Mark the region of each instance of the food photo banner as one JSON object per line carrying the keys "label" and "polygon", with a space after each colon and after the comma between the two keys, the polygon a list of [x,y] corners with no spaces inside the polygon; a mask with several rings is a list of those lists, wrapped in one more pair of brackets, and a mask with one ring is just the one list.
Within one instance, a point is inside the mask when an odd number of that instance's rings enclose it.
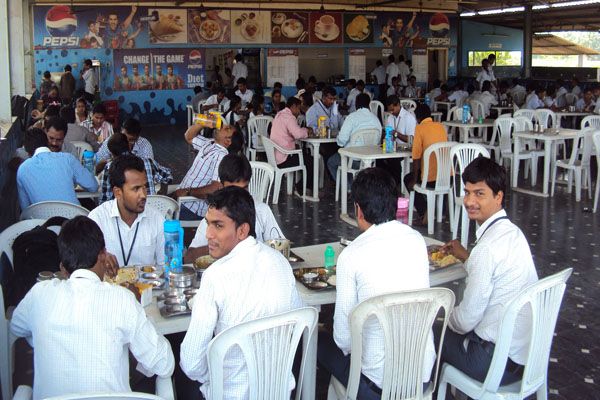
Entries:
{"label": "food photo banner", "polygon": [[52,6],[34,6],[34,45],[36,49],[68,49],[72,48],[95,49],[124,49],[166,47],[196,47],[200,45],[286,45],[331,45],[366,46],[373,45],[385,48],[409,48],[448,47],[456,45],[456,29],[457,19],[441,13],[415,13],[411,12],[389,13],[357,13],[286,11],[198,9],[194,8],[165,8],[126,6],[85,6],[56,5]]}

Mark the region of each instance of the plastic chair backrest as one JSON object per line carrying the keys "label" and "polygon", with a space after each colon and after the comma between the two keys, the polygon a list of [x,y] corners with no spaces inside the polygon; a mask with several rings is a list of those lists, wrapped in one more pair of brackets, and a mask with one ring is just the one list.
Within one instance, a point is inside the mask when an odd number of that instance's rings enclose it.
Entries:
{"label": "plastic chair backrest", "polygon": [[470,104],[473,116],[476,119],[480,118],[478,117],[484,118],[486,117],[485,112],[485,107],[484,105],[481,101],[473,99],[471,101],[470,99]]}
{"label": "plastic chair backrest", "polygon": [[527,109],[520,109],[516,111],[515,111],[513,115],[515,118],[521,116],[527,117],[529,120],[533,121],[535,117],[535,110]]}
{"label": "plastic chair backrest", "polygon": [[262,140],[268,162],[273,168],[277,168],[277,164],[275,156],[275,150],[274,143],[270,138],[264,137],[263,136]]}
{"label": "plastic chair backrest", "polygon": [[178,219],[179,203],[175,200],[167,196],[159,195],[148,195],[146,201],[146,205],[154,208],[162,214],[164,215],[165,219]]}
{"label": "plastic chair backrest", "polygon": [[301,371],[296,386],[296,399],[300,398],[307,350],[309,341],[318,319],[318,313],[316,309],[311,307],[306,307],[276,315],[245,322],[225,330],[212,339],[208,346],[208,364],[211,394],[209,398],[213,400],[219,400],[223,398],[223,388],[225,378],[223,372],[226,354],[234,347],[238,347],[245,362],[248,376],[249,399],[280,399],[289,398],[288,384],[297,347],[301,337],[303,337],[303,353]]}
{"label": "plastic chair backrest", "polygon": [[20,220],[37,218],[46,219],[56,216],[61,216],[69,219],[81,215],[86,216],[89,214],[89,210],[79,205],[61,201],[43,201],[31,205],[21,212]]}
{"label": "plastic chair backrest", "polygon": [[85,393],[79,394],[72,394],[50,397],[49,397],[44,400],[83,400],[87,399],[102,400],[106,399],[115,400],[115,399],[122,400],[164,400],[163,398],[158,396],[146,393],[136,392],[127,392],[125,393],[108,393],[86,394]]}
{"label": "plastic chair backrest", "polygon": [[515,131],[517,132],[521,132],[532,131],[533,129],[533,124],[532,120],[525,116],[520,115],[522,116],[517,116],[513,117],[513,118],[515,125]]}
{"label": "plastic chair backrest", "polygon": [[[273,118],[269,116],[257,116],[251,118],[248,120],[249,146],[254,149],[261,147],[259,136],[268,136],[268,126],[273,122]],[[256,144],[253,140],[257,140]]]}
{"label": "plastic chair backrest", "polygon": [[526,92],[524,91],[517,91],[513,93],[513,100],[515,105],[519,106],[523,105],[526,96]]}
{"label": "plastic chair backrest", "polygon": [[573,140],[572,150],[569,159],[568,163],[571,167],[578,161],[580,161],[582,166],[589,166],[590,162],[591,155],[593,148],[593,140],[592,136],[597,130],[591,128],[587,128],[578,132],[576,136]]}
{"label": "plastic chair backrest", "polygon": [[423,392],[423,367],[427,344],[432,326],[441,307],[445,315],[435,371],[434,386],[436,381],[439,362],[439,353],[449,314],[454,306],[455,296],[451,290],[444,288],[432,288],[387,294],[373,297],[364,301],[354,308],[350,315],[351,335],[352,341],[350,370],[346,398],[356,399],[360,378],[363,349],[363,326],[370,317],[375,317],[383,331],[385,355],[381,399],[421,399]]}
{"label": "plastic chair backrest", "polygon": [[504,156],[512,154],[512,134],[515,129],[515,122],[513,118],[499,118],[494,121],[494,133],[497,129],[499,145],[501,154]]}
{"label": "plastic chair backrest", "polygon": [[88,151],[92,151],[93,153],[93,149],[92,147],[89,143],[82,141],[71,141],[70,143],[76,148],[78,156],[78,160],[81,161],[83,157],[83,152],[87,150]]}
{"label": "plastic chair backrest", "polygon": [[379,129],[363,129],[352,133],[349,143],[346,147],[350,147],[376,145],[380,144],[382,134]]}
{"label": "plastic chair backrest", "polygon": [[380,101],[374,100],[370,102],[369,107],[370,110],[382,123],[383,125],[385,123],[382,121],[384,109],[384,105]]}
{"label": "plastic chair backrest", "polygon": [[252,161],[250,163],[252,170],[252,175],[249,184],[248,190],[256,202],[263,202],[267,203],[273,180],[274,180],[275,172],[274,168],[270,164],[262,162]]}
{"label": "plastic chair backrest", "polygon": [[459,193],[460,197],[464,197],[464,184],[461,178],[462,174],[467,166],[477,157],[482,156],[490,159],[490,154],[486,148],[478,144],[466,143],[468,144],[458,144],[452,147],[450,153],[452,163],[455,173],[452,177],[454,181],[454,187],[459,187]]}
{"label": "plastic chair backrest", "polygon": [[516,398],[524,398],[535,392],[546,381],[550,351],[556,323],[567,281],[573,271],[571,267],[558,273],[540,280],[526,288],[506,306],[500,326],[498,338],[492,360],[483,387],[484,391],[496,393],[503,375],[513,337],[514,328],[517,318],[524,307],[529,307],[531,327],[527,355],[520,391],[521,395]]}
{"label": "plastic chair backrest", "polygon": [[576,95],[572,93],[566,93],[565,96],[565,98],[567,106],[574,105],[577,100],[578,99]]}
{"label": "plastic chair backrest", "polygon": [[[429,172],[431,157],[433,154],[436,160],[437,170],[435,188],[436,191],[449,190],[451,181],[452,169],[452,159],[450,155],[451,148],[459,143],[455,142],[441,142],[430,145],[425,151],[423,157],[425,161],[423,174],[422,176],[427,177]],[[422,188],[426,190],[427,180],[423,178]]]}
{"label": "plastic chair backrest", "polygon": [[416,102],[412,100],[408,99],[402,99],[401,101],[400,99],[400,104],[403,108],[408,107],[408,111],[410,111],[414,112],[416,108]]}
{"label": "plastic chair backrest", "polygon": [[462,105],[459,107],[458,105],[453,107],[448,111],[448,121],[461,121],[462,119],[462,114],[463,110],[462,109]]}
{"label": "plastic chair backrest", "polygon": [[13,259],[13,253],[12,246],[16,238],[22,233],[30,230],[38,226],[42,225],[47,221],[44,219],[29,219],[20,221],[4,229],[0,234],[0,257],[3,252],[7,255],[12,267]]}
{"label": "plastic chair backrest", "polygon": [[584,117],[581,123],[581,129],[583,129],[589,127],[596,129],[600,129],[600,115],[592,115]]}
{"label": "plastic chair backrest", "polygon": [[535,117],[538,122],[542,125],[547,128],[551,128],[555,126],[557,118],[555,113],[551,110],[547,109],[536,109],[535,112]]}

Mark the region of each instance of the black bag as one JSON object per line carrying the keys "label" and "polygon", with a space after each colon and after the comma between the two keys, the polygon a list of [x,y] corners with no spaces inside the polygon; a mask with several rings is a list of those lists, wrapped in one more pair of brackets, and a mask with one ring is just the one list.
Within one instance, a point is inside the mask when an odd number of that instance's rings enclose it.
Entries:
{"label": "black bag", "polygon": [[55,272],[59,271],[60,261],[57,244],[57,234],[51,230],[46,228],[57,225],[60,226],[68,219],[61,217],[54,217],[49,219],[42,225],[23,233],[16,238],[12,246],[13,252],[13,263],[12,276],[7,277],[6,293],[7,306],[16,306],[37,281],[38,272],[47,271]]}

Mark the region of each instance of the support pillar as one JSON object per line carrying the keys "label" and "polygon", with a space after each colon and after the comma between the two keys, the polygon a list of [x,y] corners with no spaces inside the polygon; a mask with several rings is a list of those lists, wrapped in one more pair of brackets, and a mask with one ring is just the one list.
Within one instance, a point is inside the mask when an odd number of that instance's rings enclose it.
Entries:
{"label": "support pillar", "polygon": [[[463,62],[463,56],[462,35],[463,37],[462,28],[462,19],[459,14],[458,19],[457,26],[457,38],[456,59],[457,77],[462,77]],[[467,66],[468,68],[468,61]]]}
{"label": "support pillar", "polygon": [[525,8],[524,13],[523,50],[523,78],[530,78],[532,70],[532,45],[533,41],[532,18],[532,9],[531,5],[526,5]]}
{"label": "support pillar", "polygon": [[[11,118],[10,100],[11,96],[10,73],[9,63],[5,61],[6,62],[0,62],[0,121],[6,122],[10,122]],[[8,16],[8,0],[0,0],[0,60],[10,60],[9,41]]]}
{"label": "support pillar", "polygon": [[8,0],[8,24],[10,41],[9,46],[10,56],[10,81],[12,94],[25,95],[26,91],[25,80],[24,33],[24,19],[27,18],[27,9],[24,9],[24,5],[23,0]]}

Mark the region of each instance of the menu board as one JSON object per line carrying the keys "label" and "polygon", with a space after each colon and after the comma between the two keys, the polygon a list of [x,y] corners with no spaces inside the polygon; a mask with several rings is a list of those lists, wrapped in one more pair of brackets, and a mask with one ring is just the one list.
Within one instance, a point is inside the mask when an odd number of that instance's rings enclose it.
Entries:
{"label": "menu board", "polygon": [[428,82],[428,60],[427,55],[413,54],[412,59],[413,74],[416,78],[418,82]]}
{"label": "menu board", "polygon": [[[157,20],[152,20],[148,22],[149,40],[150,44],[174,44],[187,43],[187,10],[183,9],[156,9],[148,8],[148,15],[153,17]],[[156,14],[158,14],[157,19]]]}
{"label": "menu board", "polygon": [[342,14],[335,12],[327,12],[323,13],[319,12],[312,12],[310,15],[310,22],[309,20],[310,28],[310,44],[337,44],[342,43],[343,36],[341,31],[342,23]]}
{"label": "menu board", "polygon": [[348,64],[349,72],[349,79],[361,80],[365,80],[366,76],[366,60],[365,49],[350,49],[349,54],[349,66]]}
{"label": "menu board", "polygon": [[268,52],[267,63],[268,67],[267,78],[267,86],[272,87],[275,82],[279,82],[286,86],[293,86],[298,76],[299,70],[298,49],[269,49]]}
{"label": "menu board", "polygon": [[230,10],[210,10],[206,11],[190,9],[188,12],[188,43],[216,44],[229,43],[230,39],[231,27]]}
{"label": "menu board", "polygon": [[367,14],[356,14],[344,13],[344,43],[373,43],[374,39],[374,32],[376,16]]}
{"label": "menu board", "polygon": [[307,44],[309,40],[309,34],[308,30],[309,26],[309,14],[305,12],[290,11],[286,12],[273,12],[271,15],[271,43],[290,43]]}
{"label": "menu board", "polygon": [[271,13],[267,11],[242,11],[236,10],[231,12],[231,43],[238,44],[252,44],[271,43]]}

